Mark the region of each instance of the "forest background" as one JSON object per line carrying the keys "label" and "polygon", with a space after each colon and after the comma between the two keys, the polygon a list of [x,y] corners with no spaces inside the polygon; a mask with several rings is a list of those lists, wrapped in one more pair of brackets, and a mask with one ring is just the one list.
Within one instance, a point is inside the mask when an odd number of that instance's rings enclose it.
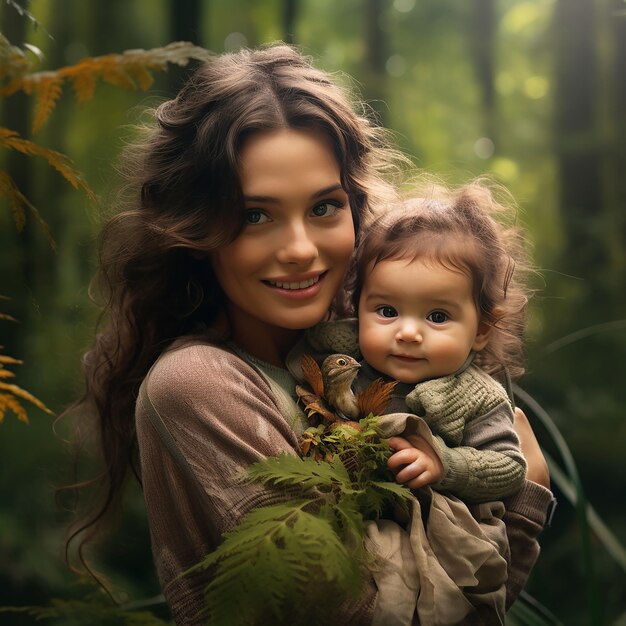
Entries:
{"label": "forest background", "polygon": [[[623,546],[626,542],[626,392],[624,359],[626,352],[626,3],[621,0],[304,0],[34,0],[26,7],[39,20],[39,28],[2,2],[0,29],[14,45],[35,44],[46,56],[35,69],[56,69],[84,58],[128,49],[161,47],[172,41],[190,41],[216,52],[280,40],[296,43],[324,69],[347,74],[416,165],[455,184],[485,172],[506,185],[520,204],[520,220],[528,229],[542,277],[532,306],[527,372],[521,384],[549,413],[572,452],[586,496],[615,544],[592,533],[593,579],[600,605],[596,623],[626,624],[626,578]],[[78,106],[70,90],[63,94],[46,127],[35,136],[36,142],[69,155],[99,198],[95,205],[45,164],[3,149],[0,162],[47,222],[57,245],[56,253],[34,219],[18,234],[5,199],[0,206],[0,291],[3,311],[19,322],[0,320],[1,351],[24,360],[17,372],[17,382],[59,413],[81,394],[80,359],[93,334],[97,313],[86,294],[94,265],[100,211],[108,206],[117,181],[113,164],[144,108],[172,95],[187,70],[175,67],[143,94],[100,84],[92,102]],[[83,594],[63,560],[65,514],[55,504],[54,487],[72,480],[68,449],[52,431],[52,418],[33,407],[28,426],[8,414],[0,428],[0,605],[40,604]],[[581,557],[581,523],[565,492],[554,486],[560,503],[551,527],[542,534],[543,551],[527,589],[565,624],[590,624],[588,604],[589,563]],[[134,600],[158,594],[141,494],[131,486],[119,529],[109,540],[99,563],[125,599]],[[0,125],[32,138],[33,98],[17,93],[2,102]],[[562,468],[561,452],[548,431],[529,408],[528,414],[545,449]],[[31,618],[14,616],[16,625]]]}

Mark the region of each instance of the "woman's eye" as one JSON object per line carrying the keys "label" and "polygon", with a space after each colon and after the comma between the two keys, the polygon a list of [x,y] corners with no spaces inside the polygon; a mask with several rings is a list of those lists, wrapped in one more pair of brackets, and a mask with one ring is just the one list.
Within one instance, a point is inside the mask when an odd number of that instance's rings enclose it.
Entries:
{"label": "woman's eye", "polygon": [[340,203],[325,201],[315,206],[312,210],[312,214],[316,217],[328,217],[334,215],[344,206]]}
{"label": "woman's eye", "polygon": [[449,317],[445,312],[441,311],[432,311],[426,318],[433,323],[438,324],[442,324],[448,321]]}
{"label": "woman's eye", "polygon": [[377,309],[377,311],[382,317],[389,318],[397,317],[398,314],[395,308],[390,306],[382,306]]}
{"label": "woman's eye", "polygon": [[246,212],[246,223],[251,224],[258,224],[263,223],[269,220],[268,216],[260,210],[250,210]]}

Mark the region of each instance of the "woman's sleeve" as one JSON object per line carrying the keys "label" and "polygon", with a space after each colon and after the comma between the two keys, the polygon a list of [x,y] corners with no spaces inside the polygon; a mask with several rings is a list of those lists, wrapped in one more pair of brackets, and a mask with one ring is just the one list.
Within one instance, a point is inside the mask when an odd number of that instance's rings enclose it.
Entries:
{"label": "woman's sleeve", "polygon": [[285,495],[257,484],[241,483],[236,477],[250,464],[266,457],[286,453],[294,454],[297,447],[296,435],[279,409],[267,382],[250,366],[235,355],[214,346],[196,344],[170,351],[162,356],[143,383],[136,407],[136,424],[141,463],[142,481],[151,535],[153,555],[164,594],[177,624],[194,625],[204,623],[200,613],[204,604],[203,590],[208,582],[207,572],[179,576],[217,547],[223,534],[231,528],[251,509],[279,501]]}
{"label": "woman's sleeve", "polygon": [[506,526],[510,549],[510,563],[509,574],[506,586],[507,590],[506,603],[507,610],[518,596],[520,592],[525,586],[531,571],[539,555],[540,549],[537,537],[549,523],[556,501],[551,491],[536,483],[526,480],[517,494],[504,500],[505,508],[504,521]]}

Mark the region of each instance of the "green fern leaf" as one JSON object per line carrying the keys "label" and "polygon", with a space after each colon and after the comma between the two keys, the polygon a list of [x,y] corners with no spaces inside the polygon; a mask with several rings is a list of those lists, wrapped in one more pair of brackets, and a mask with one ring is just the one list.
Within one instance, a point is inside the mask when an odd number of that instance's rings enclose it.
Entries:
{"label": "green fern leaf", "polygon": [[[271,623],[285,616],[305,612],[324,597],[315,595],[335,586],[337,601],[346,593],[358,591],[361,583],[361,575],[358,566],[333,528],[333,523],[321,515],[304,511],[311,501],[298,501],[253,510],[244,519],[241,524],[228,534],[218,549],[202,562],[202,567],[217,566],[215,576],[206,588],[206,604],[211,623],[222,624]],[[308,589],[311,580],[316,580],[316,593],[312,594]],[[246,603],[231,600],[246,597]],[[299,605],[293,605],[297,597]]]}
{"label": "green fern leaf", "polygon": [[266,484],[283,485],[296,485],[304,490],[339,485],[349,488],[350,480],[344,466],[337,457],[329,462],[319,462],[310,457],[302,458],[286,453],[275,457],[271,457],[260,462],[254,464],[248,468],[247,473],[250,479]]}

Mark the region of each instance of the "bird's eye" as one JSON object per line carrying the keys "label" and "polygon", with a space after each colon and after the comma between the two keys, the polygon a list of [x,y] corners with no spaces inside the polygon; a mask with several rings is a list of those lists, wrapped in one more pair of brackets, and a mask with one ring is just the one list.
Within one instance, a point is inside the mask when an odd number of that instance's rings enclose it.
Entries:
{"label": "bird's eye", "polygon": [[337,360],[337,364],[340,366],[345,366],[347,363],[345,359],[341,358]]}

